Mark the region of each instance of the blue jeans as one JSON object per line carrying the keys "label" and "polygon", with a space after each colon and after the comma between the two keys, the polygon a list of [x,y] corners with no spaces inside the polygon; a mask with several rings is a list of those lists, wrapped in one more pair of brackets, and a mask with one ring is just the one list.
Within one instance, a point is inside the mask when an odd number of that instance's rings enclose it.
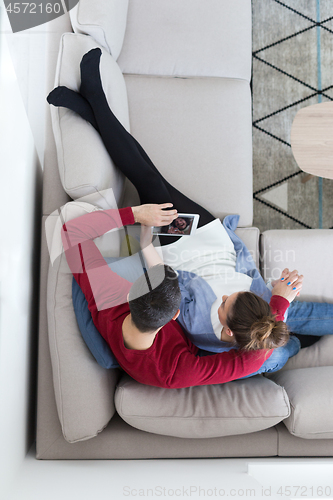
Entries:
{"label": "blue jeans", "polygon": [[[306,335],[320,336],[333,334],[333,304],[329,303],[303,302],[294,301],[290,305],[288,311],[287,324],[291,332]],[[262,373],[275,372],[282,368],[289,358],[297,354],[300,349],[300,342],[295,336],[291,336],[289,341],[285,346],[275,349],[272,354],[259,370],[245,378]]]}
{"label": "blue jeans", "polygon": [[295,301],[290,304],[288,311],[288,317],[286,322],[291,332],[306,335],[320,336],[333,334],[333,304],[329,303],[303,302]]}

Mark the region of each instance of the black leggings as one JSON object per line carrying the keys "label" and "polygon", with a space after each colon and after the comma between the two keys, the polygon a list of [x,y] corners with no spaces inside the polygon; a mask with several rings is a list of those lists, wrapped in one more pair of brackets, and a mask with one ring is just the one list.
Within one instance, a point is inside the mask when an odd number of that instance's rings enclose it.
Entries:
{"label": "black leggings", "polygon": [[[108,152],[115,164],[134,185],[138,192],[141,203],[172,203],[179,213],[196,213],[200,215],[198,227],[202,226],[215,219],[207,210],[187,197],[174,187],[162,176],[139,143],[128,133],[115,116],[106,102],[101,101],[101,105],[94,105],[93,109],[101,136]],[[107,110],[100,112],[106,104]]]}
{"label": "black leggings", "polygon": [[[200,215],[198,228],[214,220],[214,216],[198,204],[194,202],[175,188],[162,176],[144,150],[136,140],[122,125],[115,116],[109,106],[102,87],[99,69],[100,49],[93,49],[82,58],[81,67],[81,93],[77,93],[64,87],[58,87],[48,95],[48,103],[69,108],[75,111],[92,124],[99,132],[106,148],[114,163],[133,184],[137,190],[142,204],[151,203],[172,203],[179,213],[196,213]],[[163,238],[163,244],[175,241],[178,237]]]}

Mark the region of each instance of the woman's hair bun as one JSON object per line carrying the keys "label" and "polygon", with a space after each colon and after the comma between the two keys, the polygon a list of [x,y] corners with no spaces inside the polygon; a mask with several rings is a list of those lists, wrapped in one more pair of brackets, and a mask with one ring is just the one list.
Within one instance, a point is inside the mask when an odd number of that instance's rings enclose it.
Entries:
{"label": "woman's hair bun", "polygon": [[260,319],[254,322],[251,327],[250,334],[251,339],[249,343],[245,348],[249,350],[256,349],[270,349],[279,347],[284,345],[289,337],[289,332],[287,326],[284,322],[280,321],[276,322],[273,316],[265,316]]}
{"label": "woman's hair bun", "polygon": [[227,316],[227,325],[234,335],[235,340],[239,348],[247,350],[266,349],[276,348],[285,345],[289,339],[289,332],[286,324],[281,321],[276,321],[267,302],[252,292],[239,292],[233,305]]}

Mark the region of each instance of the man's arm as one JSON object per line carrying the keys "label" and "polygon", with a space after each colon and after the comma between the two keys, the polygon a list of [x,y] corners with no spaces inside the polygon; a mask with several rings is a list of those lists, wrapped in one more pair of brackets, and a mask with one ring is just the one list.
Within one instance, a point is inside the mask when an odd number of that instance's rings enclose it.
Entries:
{"label": "man's arm", "polygon": [[285,298],[279,295],[272,295],[271,299],[269,304],[271,309],[272,314],[276,316],[275,317],[276,321],[284,321],[284,319],[285,313],[288,308],[290,304],[288,300]]}
{"label": "man's arm", "polygon": [[181,388],[202,385],[226,383],[252,374],[256,372],[268,358],[273,350],[267,351],[264,350],[244,352],[236,350],[230,350],[230,351],[202,357],[196,356],[190,353],[183,353],[177,360],[177,364],[167,380],[167,387],[174,388]]}
{"label": "man's arm", "polygon": [[152,267],[159,264],[164,264],[164,263],[160,255],[154,246],[152,242],[152,227],[143,225],[141,227],[140,242],[141,248],[147,264],[148,268]]}

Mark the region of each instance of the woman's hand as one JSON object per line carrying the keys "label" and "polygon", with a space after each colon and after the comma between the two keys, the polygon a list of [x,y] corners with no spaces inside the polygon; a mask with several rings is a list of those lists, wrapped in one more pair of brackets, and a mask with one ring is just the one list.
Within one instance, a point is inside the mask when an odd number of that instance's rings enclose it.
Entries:
{"label": "woman's hand", "polygon": [[291,303],[299,293],[301,291],[303,283],[303,275],[298,275],[298,271],[295,270],[291,272],[285,269],[282,274],[280,280],[276,280],[274,287],[273,285],[272,295],[278,295],[283,297],[287,299]]}
{"label": "woman's hand", "polygon": [[284,281],[288,278],[290,273],[288,268],[285,268],[282,272],[280,278],[276,280],[271,281],[271,283],[272,287],[276,286],[280,281]]}
{"label": "woman's hand", "polygon": [[162,210],[164,209],[173,207],[173,204],[169,203],[163,204],[148,204],[132,207],[132,209],[135,221],[147,226],[162,226],[169,225],[178,215],[177,210],[173,209],[167,210]]}

